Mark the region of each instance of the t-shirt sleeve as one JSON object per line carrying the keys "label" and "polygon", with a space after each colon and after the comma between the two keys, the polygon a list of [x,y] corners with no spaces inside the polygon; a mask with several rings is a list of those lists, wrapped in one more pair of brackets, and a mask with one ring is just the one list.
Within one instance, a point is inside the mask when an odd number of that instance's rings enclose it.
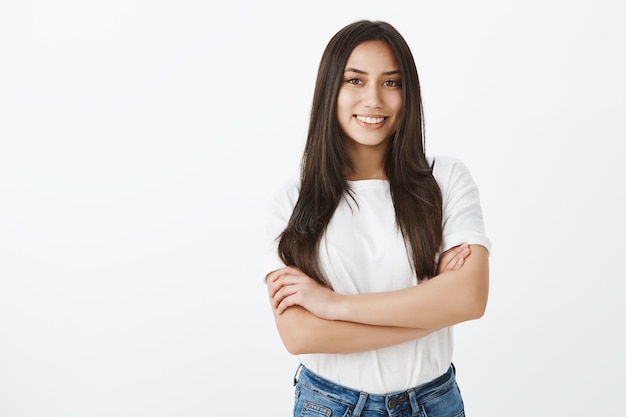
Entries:
{"label": "t-shirt sleeve", "polygon": [[298,196],[298,185],[296,181],[292,181],[281,185],[271,198],[270,198],[266,207],[266,218],[264,242],[265,248],[264,260],[263,261],[264,276],[269,273],[285,266],[278,254],[278,238],[285,228],[290,218]]}
{"label": "t-shirt sleeve", "polygon": [[479,192],[467,166],[459,160],[448,156],[434,158],[435,164],[432,172],[441,187],[443,202],[443,233],[442,252],[463,243],[483,245],[489,252],[491,249],[491,240],[486,236]]}

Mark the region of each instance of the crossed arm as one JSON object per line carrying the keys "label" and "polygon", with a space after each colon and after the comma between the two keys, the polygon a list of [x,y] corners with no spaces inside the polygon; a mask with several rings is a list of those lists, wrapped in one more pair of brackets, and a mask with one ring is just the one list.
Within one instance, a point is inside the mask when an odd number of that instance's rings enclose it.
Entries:
{"label": "crossed arm", "polygon": [[288,351],[293,354],[310,353],[346,353],[370,350],[390,346],[425,336],[440,328],[482,316],[487,302],[488,284],[488,254],[484,247],[463,245],[451,249],[442,255],[438,269],[438,275],[419,285],[396,291],[351,295],[342,295],[318,284],[295,267],[284,267],[269,274],[266,278],[268,293],[279,333]]}

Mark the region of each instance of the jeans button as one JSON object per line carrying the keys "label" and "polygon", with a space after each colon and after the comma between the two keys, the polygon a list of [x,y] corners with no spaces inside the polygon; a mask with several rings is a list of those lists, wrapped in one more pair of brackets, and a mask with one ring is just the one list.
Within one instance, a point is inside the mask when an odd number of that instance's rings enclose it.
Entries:
{"label": "jeans button", "polygon": [[390,408],[394,408],[399,404],[405,401],[406,401],[406,397],[401,397],[403,398],[395,398],[389,401],[389,406]]}

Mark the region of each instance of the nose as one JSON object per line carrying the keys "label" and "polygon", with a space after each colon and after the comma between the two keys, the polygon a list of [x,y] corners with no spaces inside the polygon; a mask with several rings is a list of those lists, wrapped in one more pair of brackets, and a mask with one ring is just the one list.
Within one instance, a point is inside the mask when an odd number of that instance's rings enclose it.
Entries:
{"label": "nose", "polygon": [[367,86],[363,90],[363,105],[367,108],[381,108],[383,105],[383,101],[380,89],[380,87],[372,83]]}

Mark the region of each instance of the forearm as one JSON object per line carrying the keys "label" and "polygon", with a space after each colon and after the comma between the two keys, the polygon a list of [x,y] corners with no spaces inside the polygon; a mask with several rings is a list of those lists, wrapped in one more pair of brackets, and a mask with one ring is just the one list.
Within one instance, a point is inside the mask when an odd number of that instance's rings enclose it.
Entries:
{"label": "forearm", "polygon": [[432,333],[434,329],[407,328],[392,326],[379,326],[352,322],[321,319],[303,308],[298,306],[292,306],[279,316],[274,309],[275,320],[281,338],[288,351],[293,354],[318,353],[351,353],[378,349],[398,344],[425,336]]}
{"label": "forearm", "polygon": [[413,287],[397,291],[340,296],[332,318],[338,320],[351,321],[366,324],[384,326],[396,326],[418,328],[441,328],[481,317],[486,307],[488,291],[488,254],[483,246],[473,246],[472,253],[461,269],[444,273]]}

